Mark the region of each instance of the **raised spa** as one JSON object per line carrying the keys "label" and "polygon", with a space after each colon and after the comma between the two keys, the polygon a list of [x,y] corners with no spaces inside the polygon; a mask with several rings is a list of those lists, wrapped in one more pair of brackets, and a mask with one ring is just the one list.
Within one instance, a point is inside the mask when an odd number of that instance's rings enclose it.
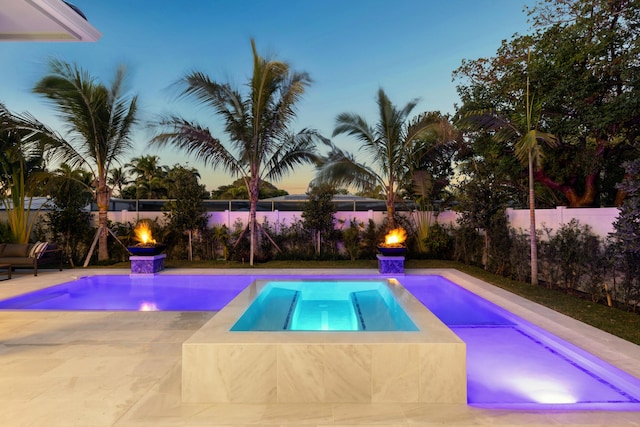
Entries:
{"label": "raised spa", "polygon": [[[466,344],[445,325],[396,280],[342,280],[275,281],[257,280],[242,292],[183,344],[182,375],[182,401],[189,402],[242,403],[371,403],[378,402],[453,403],[466,404]],[[339,322],[340,313],[348,313],[349,321]],[[264,311],[258,306],[266,306],[268,311]],[[309,311],[299,309],[309,306]]]}
{"label": "raised spa", "polygon": [[395,299],[387,286],[387,282],[382,280],[354,281],[341,281],[338,286],[335,281],[319,280],[298,281],[274,281],[267,284],[256,299],[230,330],[235,331],[277,331],[281,330],[300,331],[417,331],[418,329]]}

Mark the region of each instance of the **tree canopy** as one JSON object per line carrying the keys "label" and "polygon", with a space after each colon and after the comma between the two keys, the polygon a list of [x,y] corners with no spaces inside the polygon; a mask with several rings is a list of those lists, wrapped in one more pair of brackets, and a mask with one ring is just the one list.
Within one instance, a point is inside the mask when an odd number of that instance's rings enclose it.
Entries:
{"label": "tree canopy", "polygon": [[[535,180],[548,189],[556,203],[576,207],[620,203],[615,186],[622,178],[621,160],[630,156],[632,143],[640,137],[640,71],[637,59],[640,54],[640,9],[634,0],[544,0],[529,11],[534,32],[526,36],[515,35],[510,41],[504,41],[494,57],[464,61],[454,74],[461,82],[457,88],[463,103],[459,112],[462,116],[470,110],[493,109],[503,116],[512,116],[518,109],[524,97],[523,81],[527,72],[531,80],[531,90],[541,107],[541,123],[545,130],[558,137],[558,147],[543,151],[547,159],[545,166],[535,169]],[[530,48],[532,61],[527,65],[527,55]],[[517,181],[517,177],[512,176],[505,179]]]}

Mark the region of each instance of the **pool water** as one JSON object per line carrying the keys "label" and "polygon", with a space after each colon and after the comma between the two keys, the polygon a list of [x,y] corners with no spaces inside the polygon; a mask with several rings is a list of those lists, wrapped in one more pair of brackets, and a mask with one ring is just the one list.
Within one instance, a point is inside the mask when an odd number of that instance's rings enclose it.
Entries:
{"label": "pool water", "polygon": [[[468,403],[475,406],[512,409],[627,410],[640,411],[640,380],[482,298],[439,276],[407,275],[397,278],[399,282],[459,336],[467,345],[467,373]],[[151,277],[132,277],[128,275],[87,277],[6,300],[0,302],[0,309],[41,310],[148,310],[215,311],[225,306],[254,280],[276,279],[327,280],[341,279],[354,280],[350,277],[285,276],[209,275],[180,276],[163,274]],[[358,276],[358,280],[380,280],[380,275]]]}
{"label": "pool water", "polygon": [[457,285],[437,275],[429,280],[402,280],[403,285],[462,339],[467,345],[467,356],[468,400],[470,404],[489,407],[537,408],[546,407],[575,409],[640,410],[640,380],[597,358],[590,354]]}
{"label": "pool water", "polygon": [[125,311],[216,311],[221,309],[248,285],[252,280],[251,276],[174,275],[141,276],[119,275],[97,275],[86,277],[1,301],[0,309],[43,310],[78,310],[87,311],[102,310]]}
{"label": "pool water", "polygon": [[230,330],[235,331],[276,331],[280,330],[301,331],[417,331],[418,329],[390,292],[386,281],[380,280],[355,281],[351,280],[309,280],[297,281],[271,281],[266,283],[254,301]]}

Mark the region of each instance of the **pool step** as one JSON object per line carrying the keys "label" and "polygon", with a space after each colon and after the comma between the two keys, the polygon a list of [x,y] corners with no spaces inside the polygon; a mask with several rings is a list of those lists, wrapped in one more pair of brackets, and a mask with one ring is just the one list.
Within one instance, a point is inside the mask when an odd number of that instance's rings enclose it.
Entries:
{"label": "pool step", "polygon": [[360,325],[360,330],[384,331],[389,330],[395,330],[397,326],[395,321],[391,314],[387,305],[381,297],[378,291],[374,290],[369,290],[365,291],[360,291],[351,293],[351,297]]}
{"label": "pool step", "polygon": [[249,330],[260,331],[265,331],[286,330],[289,323],[299,295],[299,291],[295,290],[276,287],[270,290],[268,295],[269,305],[269,310],[260,310],[255,306],[251,306],[241,320],[235,324],[231,330],[236,331],[245,331]]}

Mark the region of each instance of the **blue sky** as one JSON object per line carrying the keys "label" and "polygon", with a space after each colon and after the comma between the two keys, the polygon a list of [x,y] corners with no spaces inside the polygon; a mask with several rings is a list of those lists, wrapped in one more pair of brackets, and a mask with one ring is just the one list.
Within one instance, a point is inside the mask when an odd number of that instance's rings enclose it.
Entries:
{"label": "blue sky", "polygon": [[[48,59],[55,58],[75,62],[106,83],[110,81],[118,64],[126,64],[130,72],[130,90],[139,95],[143,120],[150,120],[160,114],[170,112],[197,119],[216,130],[220,123],[206,111],[185,101],[175,102],[171,84],[190,71],[202,71],[215,80],[243,87],[252,71],[250,39],[255,38],[259,53],[289,62],[294,70],[309,72],[314,82],[299,105],[295,129],[314,128],[330,138],[336,115],[343,112],[357,112],[373,124],[377,120],[375,98],[378,88],[383,87],[393,103],[402,106],[414,98],[421,99],[414,113],[436,110],[453,114],[458,98],[451,74],[464,60],[493,56],[503,39],[510,39],[514,33],[526,34],[530,27],[522,7],[533,4],[533,0],[251,0],[201,0],[189,2],[146,0],[113,0],[105,1],[73,0],[103,36],[97,43],[40,43],[10,42],[0,43],[0,100],[13,112],[29,112],[55,129],[63,130],[50,106],[30,90],[46,71]],[[213,171],[171,149],[148,148],[149,130],[141,129],[135,133],[135,149],[128,158],[144,154],[158,154],[163,164],[187,163],[199,169],[205,185],[211,190],[231,182],[233,177]],[[292,193],[304,193],[313,175],[312,168],[302,168],[275,185]],[[356,152],[356,142],[346,137],[333,139],[341,147]]]}

